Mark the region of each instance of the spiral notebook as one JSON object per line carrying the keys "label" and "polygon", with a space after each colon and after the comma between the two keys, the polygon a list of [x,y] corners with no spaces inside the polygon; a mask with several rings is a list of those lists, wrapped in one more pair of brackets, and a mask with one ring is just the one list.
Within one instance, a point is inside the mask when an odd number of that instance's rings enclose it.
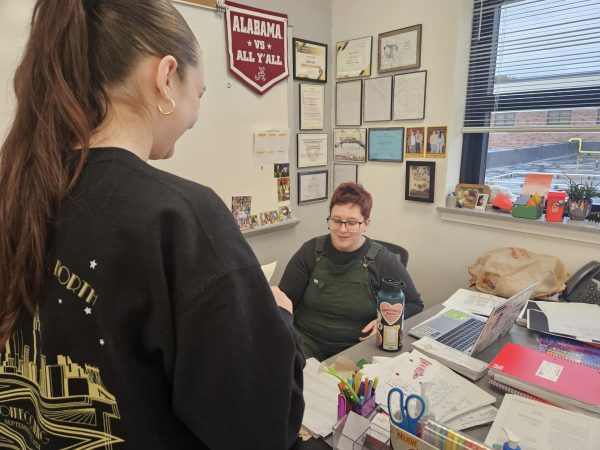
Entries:
{"label": "spiral notebook", "polygon": [[573,411],[600,413],[600,370],[580,364],[530,348],[509,343],[501,350],[490,364],[490,384],[508,392],[529,397],[536,398]]}

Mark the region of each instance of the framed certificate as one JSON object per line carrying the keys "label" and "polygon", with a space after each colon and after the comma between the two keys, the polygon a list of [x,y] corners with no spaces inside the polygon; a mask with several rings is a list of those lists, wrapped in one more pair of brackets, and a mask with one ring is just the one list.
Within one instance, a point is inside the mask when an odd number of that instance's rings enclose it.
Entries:
{"label": "framed certificate", "polygon": [[320,201],[327,200],[328,196],[328,170],[317,170],[319,171],[303,172],[298,172],[298,204],[302,204]]}
{"label": "framed certificate", "polygon": [[356,77],[367,77],[371,75],[371,64],[372,42],[372,36],[337,42],[336,49],[336,78],[340,79]]}
{"label": "framed certificate", "polygon": [[354,80],[336,83],[336,126],[361,126],[362,95],[362,80]]}
{"label": "framed certificate", "polygon": [[372,121],[388,121],[392,119],[392,76],[373,78],[364,80],[364,98],[363,119],[365,122]]}
{"label": "framed certificate", "polygon": [[358,170],[358,165],[354,164],[333,164],[333,188],[334,190],[341,184],[345,182],[352,182],[356,183],[358,180],[357,176]]}
{"label": "framed certificate", "polygon": [[327,45],[302,39],[293,38],[293,78],[299,80],[307,80],[325,83],[327,80]]}
{"label": "framed certificate", "polygon": [[300,130],[322,130],[324,127],[324,98],[325,86],[323,85],[309,84],[299,84],[300,94]]}
{"label": "framed certificate", "polygon": [[366,162],[366,155],[367,145],[365,128],[341,128],[337,129],[334,129],[334,162],[358,162],[362,163]]}
{"label": "framed certificate", "polygon": [[368,157],[369,161],[403,162],[404,136],[404,127],[396,128],[370,128],[368,131]]}
{"label": "framed certificate", "polygon": [[427,71],[418,71],[394,76],[394,99],[393,120],[401,120],[424,119],[425,115],[426,85],[427,75]]}
{"label": "framed certificate", "polygon": [[383,73],[387,72],[418,68],[420,67],[421,45],[421,38],[422,24],[383,33],[378,35],[378,73]]}
{"label": "framed certificate", "polygon": [[302,168],[320,166],[324,166],[328,164],[328,135],[324,133],[298,133],[297,138],[297,167]]}

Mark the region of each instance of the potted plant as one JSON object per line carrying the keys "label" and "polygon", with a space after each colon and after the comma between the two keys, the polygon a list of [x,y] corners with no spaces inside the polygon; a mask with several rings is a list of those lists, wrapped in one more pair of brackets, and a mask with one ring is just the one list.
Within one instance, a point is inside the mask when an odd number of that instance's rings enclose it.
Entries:
{"label": "potted plant", "polygon": [[568,198],[567,206],[571,220],[584,220],[590,213],[592,205],[592,198],[596,197],[600,197],[600,183],[595,184],[591,181],[584,181],[577,183],[572,178],[565,174],[564,174],[568,181],[568,186],[566,190]]}

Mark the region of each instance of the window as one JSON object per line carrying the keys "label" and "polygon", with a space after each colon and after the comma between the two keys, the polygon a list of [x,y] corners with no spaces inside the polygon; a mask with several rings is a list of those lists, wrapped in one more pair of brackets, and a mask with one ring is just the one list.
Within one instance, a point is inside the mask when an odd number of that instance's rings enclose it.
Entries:
{"label": "window", "polygon": [[466,183],[500,184],[519,194],[524,175],[531,172],[555,173],[553,189],[560,189],[564,181],[563,171],[569,174],[587,174],[600,183],[600,171],[597,153],[580,153],[579,139],[583,140],[581,150],[600,151],[600,0],[474,0],[474,10],[463,139],[463,148],[460,181]]}
{"label": "window", "polygon": [[571,118],[572,114],[571,110],[552,110],[548,111],[547,120],[547,125],[571,125]]}
{"label": "window", "polygon": [[493,113],[493,124],[497,127],[510,127],[514,126],[515,122],[516,113],[514,112],[501,113],[495,112],[497,113]]}

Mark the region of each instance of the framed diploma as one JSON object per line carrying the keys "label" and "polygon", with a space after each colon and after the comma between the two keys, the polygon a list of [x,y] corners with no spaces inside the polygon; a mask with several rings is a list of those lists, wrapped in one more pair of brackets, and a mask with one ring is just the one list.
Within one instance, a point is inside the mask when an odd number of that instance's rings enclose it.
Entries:
{"label": "framed diploma", "polygon": [[371,64],[372,42],[372,36],[350,40],[337,42],[336,49],[336,78],[340,79],[358,77],[367,77],[371,75]]}
{"label": "framed diploma", "polygon": [[362,95],[362,80],[354,80],[336,83],[336,126],[361,126]]}
{"label": "framed diploma", "polygon": [[324,127],[324,98],[325,86],[323,85],[309,84],[299,84],[300,94],[300,130],[322,130]]}
{"label": "framed diploma", "polygon": [[358,165],[354,164],[333,164],[333,187],[334,191],[340,184],[347,182],[357,182]]}
{"label": "framed diploma", "polygon": [[297,138],[297,168],[303,168],[319,166],[326,166],[328,163],[328,135],[324,133],[298,133]]}
{"label": "framed diploma", "polygon": [[417,25],[380,34],[378,37],[378,73],[382,73],[402,70],[420,68],[421,38],[422,25]]}
{"label": "framed diploma", "polygon": [[368,157],[369,161],[403,162],[404,138],[404,127],[396,128],[370,128],[368,131]]}
{"label": "framed diploma", "polygon": [[366,162],[366,155],[367,145],[365,128],[342,128],[338,129],[334,129],[334,162],[358,162],[362,163]]}
{"label": "framed diploma", "polygon": [[364,80],[364,100],[363,119],[365,122],[372,121],[388,121],[392,119],[392,76],[373,78]]}
{"label": "framed diploma", "polygon": [[307,80],[325,83],[327,80],[327,45],[302,39],[293,38],[293,78],[299,80]]}
{"label": "framed diploma", "polygon": [[327,200],[328,196],[328,170],[317,170],[319,171],[303,172],[298,172],[298,204],[302,204],[320,201]]}
{"label": "framed diploma", "polygon": [[401,120],[424,119],[425,115],[426,86],[427,76],[427,71],[418,71],[394,76],[394,95],[393,120]]}

